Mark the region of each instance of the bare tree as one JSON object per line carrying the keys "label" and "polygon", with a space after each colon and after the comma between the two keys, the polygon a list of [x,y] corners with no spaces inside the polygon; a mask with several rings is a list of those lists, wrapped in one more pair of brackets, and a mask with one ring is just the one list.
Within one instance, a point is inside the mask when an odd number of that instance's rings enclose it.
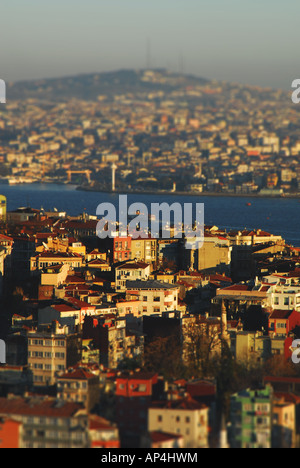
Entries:
{"label": "bare tree", "polygon": [[197,376],[207,376],[210,370],[212,363],[212,358],[221,353],[220,322],[216,320],[208,320],[201,317],[190,317],[182,323],[182,356],[184,364],[186,365],[192,375]]}

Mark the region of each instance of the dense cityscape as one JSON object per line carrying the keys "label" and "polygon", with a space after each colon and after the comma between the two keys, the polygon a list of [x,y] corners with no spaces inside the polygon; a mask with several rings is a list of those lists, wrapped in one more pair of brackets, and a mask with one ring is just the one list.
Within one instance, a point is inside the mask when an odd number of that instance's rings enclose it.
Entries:
{"label": "dense cityscape", "polygon": [[293,104],[288,92],[251,86],[211,81],[161,70],[123,71],[7,85],[7,104],[0,114],[1,160],[0,181],[7,184],[30,183],[37,181],[67,183],[74,183],[87,190],[111,190],[111,165],[115,164],[117,187],[118,191],[238,194],[265,196],[296,196],[299,191],[299,106]]}
{"label": "dense cityscape", "polygon": [[[98,220],[91,206],[75,217],[66,211],[43,209],[37,198],[36,205],[9,209],[11,199],[0,195],[0,448],[92,448],[113,449],[294,448],[300,448],[300,369],[297,349],[300,336],[300,248],[289,244],[282,236],[262,229],[226,229],[205,223],[201,247],[187,248],[187,239],[176,236],[176,226],[170,222],[170,238],[154,236],[151,230],[136,237],[120,231],[117,223],[114,234],[101,239],[97,232]],[[7,85],[7,104],[0,108],[0,165],[1,184],[14,185],[38,182],[76,185],[79,190],[115,193],[184,194],[213,195],[296,197],[299,193],[300,162],[299,115],[288,94],[277,90],[207,80],[160,70],[128,71]]]}

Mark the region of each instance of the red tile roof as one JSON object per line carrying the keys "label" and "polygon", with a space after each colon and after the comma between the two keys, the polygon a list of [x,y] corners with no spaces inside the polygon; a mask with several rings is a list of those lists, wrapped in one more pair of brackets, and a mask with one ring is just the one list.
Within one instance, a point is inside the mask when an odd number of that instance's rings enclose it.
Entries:
{"label": "red tile roof", "polygon": [[154,443],[162,442],[166,442],[174,439],[178,439],[183,438],[183,436],[179,434],[167,433],[165,432],[153,431],[149,433],[151,441]]}
{"label": "red tile roof", "polygon": [[293,310],[274,310],[269,317],[271,319],[288,319],[288,317],[292,314]]}
{"label": "red tile roof", "polygon": [[110,430],[115,429],[115,425],[114,427],[109,421],[104,418],[94,414],[90,414],[89,417],[89,429],[92,430]]}
{"label": "red tile roof", "polygon": [[79,411],[83,409],[82,404],[76,403],[59,401],[55,399],[47,397],[42,398],[40,397],[25,398],[21,397],[6,398],[0,397],[0,415],[23,415],[41,416],[66,418],[74,416]]}
{"label": "red tile roof", "polygon": [[96,377],[95,376],[95,375],[87,370],[82,368],[77,368],[79,369],[70,370],[63,374],[58,377],[58,380],[88,380]]}
{"label": "red tile roof", "polygon": [[151,408],[173,409],[180,410],[198,410],[207,408],[207,405],[198,402],[188,395],[188,396],[182,399],[174,400],[157,401],[152,403]]}

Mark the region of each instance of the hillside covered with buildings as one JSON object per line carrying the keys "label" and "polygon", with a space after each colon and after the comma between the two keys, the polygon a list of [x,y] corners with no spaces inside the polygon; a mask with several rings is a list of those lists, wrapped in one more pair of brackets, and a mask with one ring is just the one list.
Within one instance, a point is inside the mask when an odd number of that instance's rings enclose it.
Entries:
{"label": "hillside covered with buildings", "polygon": [[96,220],[86,214],[79,217],[27,208],[7,212],[2,224],[0,238],[1,302],[1,339],[6,343],[6,359],[0,366],[0,446],[28,447],[130,448],[299,447],[300,369],[296,362],[300,320],[300,250],[289,245],[280,237],[264,231],[224,231],[215,226],[205,225],[203,247],[194,250],[186,249],[184,239],[160,239],[149,237],[134,238],[117,235],[103,240],[96,236]]}

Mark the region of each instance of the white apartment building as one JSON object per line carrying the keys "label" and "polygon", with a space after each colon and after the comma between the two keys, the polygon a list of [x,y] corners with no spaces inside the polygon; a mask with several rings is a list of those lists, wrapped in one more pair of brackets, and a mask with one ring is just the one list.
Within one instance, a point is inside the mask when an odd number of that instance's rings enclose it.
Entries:
{"label": "white apartment building", "polygon": [[275,310],[295,310],[300,312],[300,284],[298,275],[288,274],[280,274],[274,273],[274,274],[263,277],[261,287],[265,289],[267,297],[268,306]]}
{"label": "white apartment building", "polygon": [[269,305],[275,310],[291,310],[295,309],[295,310],[300,312],[300,285],[298,286],[272,285],[267,293],[269,300]]}
{"label": "white apartment building", "polygon": [[142,262],[135,261],[131,261],[119,266],[115,268],[115,287],[116,291],[121,292],[126,292],[126,281],[144,280],[148,280],[150,273],[150,265],[146,263]]}
{"label": "white apartment building", "polygon": [[126,285],[128,297],[139,298],[141,310],[140,311],[142,315],[160,315],[164,312],[169,312],[178,310],[178,305],[179,287],[175,285],[154,280],[147,281],[127,281]]}

